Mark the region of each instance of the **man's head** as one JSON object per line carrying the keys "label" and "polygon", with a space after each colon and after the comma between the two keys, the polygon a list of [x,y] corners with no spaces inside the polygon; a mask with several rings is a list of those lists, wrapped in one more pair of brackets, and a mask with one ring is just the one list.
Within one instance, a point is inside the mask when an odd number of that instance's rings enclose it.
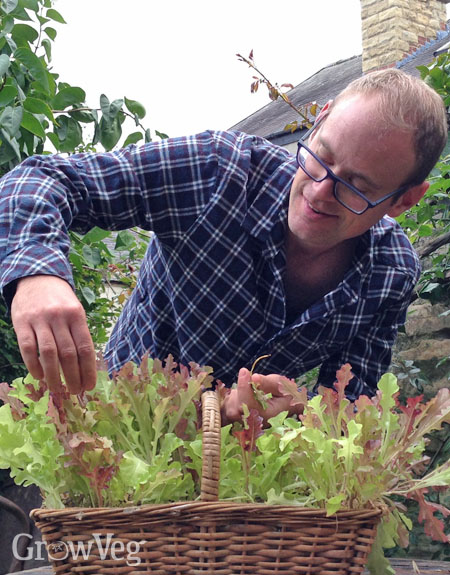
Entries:
{"label": "man's head", "polygon": [[375,97],[378,103],[379,119],[387,128],[395,128],[412,134],[414,150],[416,157],[416,164],[407,184],[414,185],[422,183],[427,177],[438,160],[447,142],[447,120],[445,107],[442,98],[422,80],[393,68],[368,73],[350,83],[336,98],[329,106],[329,113],[342,100],[355,95],[360,95],[368,98]]}
{"label": "man's head", "polygon": [[[300,157],[298,171],[291,189],[288,220],[291,237],[313,253],[331,249],[363,234],[386,214],[396,217],[419,201],[429,186],[424,180],[437,160],[445,144],[447,132],[445,111],[441,98],[420,80],[408,77],[397,70],[386,70],[370,74],[350,84],[336,99],[322,110],[320,123],[307,142],[308,149],[328,168],[328,176],[321,175],[318,171],[308,170],[311,160],[306,165]],[[340,193],[339,179],[356,189],[373,204],[359,216],[347,208]],[[399,195],[391,193],[400,190]]]}

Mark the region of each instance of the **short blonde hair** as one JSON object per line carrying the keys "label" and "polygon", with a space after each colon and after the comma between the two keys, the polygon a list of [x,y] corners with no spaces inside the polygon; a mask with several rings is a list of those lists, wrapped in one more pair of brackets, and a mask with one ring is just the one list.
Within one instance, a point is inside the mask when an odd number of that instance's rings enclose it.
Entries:
{"label": "short blonde hair", "polygon": [[414,170],[406,184],[411,186],[421,184],[427,177],[438,160],[447,142],[448,133],[446,109],[442,99],[433,89],[420,79],[394,68],[389,68],[369,73],[351,82],[336,98],[331,106],[330,111],[337,102],[349,96],[358,95],[378,96],[380,119],[389,125],[412,133],[417,162]]}

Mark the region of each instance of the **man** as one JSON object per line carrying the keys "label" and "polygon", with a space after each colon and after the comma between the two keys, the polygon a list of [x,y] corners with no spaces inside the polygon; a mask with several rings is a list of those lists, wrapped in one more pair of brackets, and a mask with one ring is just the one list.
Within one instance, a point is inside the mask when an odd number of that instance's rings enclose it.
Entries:
{"label": "man", "polygon": [[[239,373],[240,391],[233,392],[229,410],[232,418],[249,389],[250,367],[259,356],[269,355],[258,364],[258,372],[295,377],[321,363],[319,382],[332,386],[336,370],[348,361],[355,375],[349,388],[349,397],[374,393],[379,376],[388,368],[398,326],[404,322],[410,296],[419,275],[418,260],[405,235],[393,219],[419,201],[427,190],[426,178],[441,153],[447,138],[446,112],[440,97],[422,82],[395,69],[372,73],[356,81],[324,108],[308,140],[300,143],[297,158],[257,137],[233,133],[215,132],[132,147],[114,153],[30,158],[2,179],[0,190],[0,285],[9,304],[22,355],[30,372],[53,385],[63,370],[69,389],[75,393],[95,385],[94,350],[81,306],[73,292],[67,254],[69,247],[67,228],[86,231],[95,225],[112,230],[138,226],[156,232],[141,267],[139,281],[112,334],[105,356],[112,371],[127,361],[138,362],[145,352],[163,359],[171,352],[177,361],[212,365],[216,376],[230,386]],[[272,391],[278,376],[255,375],[254,380]]]}

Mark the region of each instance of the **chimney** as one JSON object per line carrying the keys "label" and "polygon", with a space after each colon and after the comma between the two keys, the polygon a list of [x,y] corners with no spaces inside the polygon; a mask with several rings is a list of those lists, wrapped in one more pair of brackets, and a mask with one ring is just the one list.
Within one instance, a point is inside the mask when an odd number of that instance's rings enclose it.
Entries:
{"label": "chimney", "polygon": [[391,67],[410,54],[414,52],[428,41],[436,39],[439,32],[446,29],[446,1],[442,0],[361,0],[362,42],[362,64],[363,74],[375,69]]}

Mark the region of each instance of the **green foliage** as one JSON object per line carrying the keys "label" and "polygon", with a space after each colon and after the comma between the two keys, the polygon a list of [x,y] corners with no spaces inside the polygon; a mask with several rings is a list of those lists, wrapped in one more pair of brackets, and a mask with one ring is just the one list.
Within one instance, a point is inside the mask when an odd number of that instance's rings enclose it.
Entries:
{"label": "green foliage", "polygon": [[[51,65],[51,54],[59,25],[65,24],[64,17],[53,7],[53,0],[0,0],[0,175],[3,175],[27,157],[34,154],[92,152],[100,144],[106,151],[117,147],[152,139],[151,131],[140,123],[146,115],[144,105],[126,97],[112,100],[102,93],[98,108],[90,108],[85,104],[86,94],[82,88],[62,81]],[[72,233],[71,260],[77,292],[86,310],[90,329],[96,344],[100,346],[107,340],[107,332],[117,317],[128,290],[132,288],[136,269],[144,252],[149,237],[137,231],[133,236],[128,232],[117,235],[119,244],[125,247],[121,257],[111,251],[114,246],[115,236],[108,232],[94,230],[84,237]],[[0,380],[23,373],[20,356],[4,304],[0,303],[0,334]],[[106,290],[107,284],[124,282],[125,292],[111,300]],[[123,130],[131,125],[131,132],[127,135]],[[156,132],[157,137],[167,137],[160,132]]]}
{"label": "green foliage", "polygon": [[94,228],[83,236],[72,232],[71,251],[69,257],[72,266],[77,295],[83,305],[87,315],[88,323],[94,341],[99,347],[107,341],[109,331],[120,313],[123,304],[135,285],[138,267],[144,255],[148,241],[148,233],[137,230],[126,230],[113,234],[99,228]]}
{"label": "green foliage", "polygon": [[450,106],[450,56],[448,52],[445,52],[437,57],[429,66],[417,66],[423,80],[430,86],[440,94],[444,101],[446,107]]}
{"label": "green foliage", "polygon": [[[440,160],[429,179],[430,187],[423,201],[398,218],[398,220],[423,258],[428,257],[424,262],[424,269],[418,287],[419,296],[434,302],[445,300],[450,300],[450,289],[449,285],[450,271],[450,200],[449,196],[450,180],[450,145],[448,144]],[[450,55],[448,52],[438,56],[430,65],[417,67],[423,80],[440,94],[447,108],[450,106]]]}
{"label": "green foliage", "polygon": [[436,166],[434,172],[429,178],[430,186],[423,200],[418,204],[397,218],[424,261],[424,267],[417,288],[419,296],[434,303],[450,300],[450,236],[450,198],[448,193],[450,186],[450,155],[445,155]]}
{"label": "green foliage", "polygon": [[185,443],[197,441],[199,404],[202,389],[210,387],[212,380],[208,368],[202,369],[191,363],[191,370],[184,368],[175,371],[176,364],[169,358],[164,367],[158,360],[144,361],[139,370],[132,363],[124,367],[114,380],[109,379],[106,370],[99,371],[95,391],[87,393],[80,402],[76,396],[70,396],[63,384],[50,394],[43,383],[29,377],[16,379],[10,389],[6,383],[0,384],[0,397],[6,403],[0,409],[0,468],[11,468],[11,475],[17,484],[40,486],[45,505],[50,508],[61,508],[65,506],[117,506],[194,499],[199,493],[191,472],[192,460],[184,453]]}
{"label": "green foliage", "polygon": [[0,350],[0,381],[9,381],[21,375],[25,375],[26,371],[18,347],[14,331],[4,303],[0,299],[0,339],[1,343]]}
{"label": "green foliage", "polygon": [[[95,147],[99,142],[107,151],[118,145],[123,133],[122,127],[127,117],[138,127],[130,139],[135,142],[141,139],[151,139],[150,132],[140,123],[147,113],[140,103],[126,97],[110,101],[106,95],[101,94],[99,108],[88,108],[85,102],[86,95],[83,89],[60,80],[59,75],[51,69],[52,44],[57,36],[57,30],[54,26],[65,23],[61,14],[52,8],[53,0],[9,0],[0,3],[1,32],[0,37],[0,74],[1,78],[0,95],[0,173],[5,173],[22,160],[34,153],[47,153],[51,151],[71,153],[88,141],[85,131],[87,126],[93,134],[90,144]],[[123,143],[130,140],[128,135]]]}

